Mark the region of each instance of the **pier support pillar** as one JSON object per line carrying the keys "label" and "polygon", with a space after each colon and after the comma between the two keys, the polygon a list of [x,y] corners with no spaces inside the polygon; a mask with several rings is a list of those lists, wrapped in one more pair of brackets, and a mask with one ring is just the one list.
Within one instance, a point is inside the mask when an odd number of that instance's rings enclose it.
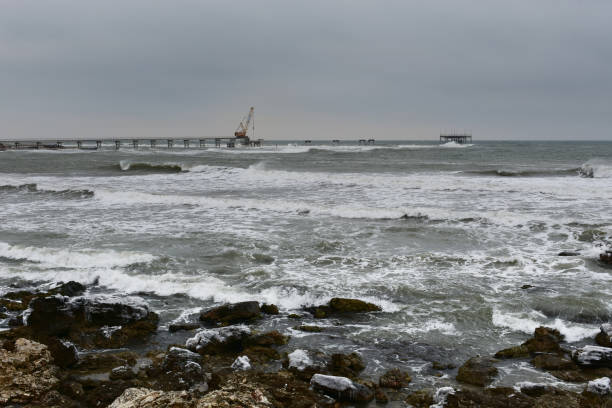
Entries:
{"label": "pier support pillar", "polygon": [[36,142],[36,149],[40,149],[42,145],[42,143],[40,142]]}
{"label": "pier support pillar", "polygon": [[118,150],[119,150],[121,145],[121,141],[119,140],[115,140],[115,149]]}
{"label": "pier support pillar", "polygon": [[101,149],[102,145],[102,141],[98,140],[96,142],[96,149]]}
{"label": "pier support pillar", "polygon": [[184,148],[187,148],[185,149],[189,148],[189,141],[190,140],[186,139],[184,141]]}
{"label": "pier support pillar", "polygon": [[173,140],[169,139],[168,138],[167,145],[168,143],[168,147],[170,150],[173,146]]}
{"label": "pier support pillar", "polygon": [[77,141],[77,147],[78,149],[82,149],[82,141]]}
{"label": "pier support pillar", "polygon": [[200,139],[199,142],[199,146],[200,148],[204,148],[205,146],[205,139]]}
{"label": "pier support pillar", "polygon": [[215,138],[215,147],[220,148],[221,146],[221,139],[219,138]]}
{"label": "pier support pillar", "polygon": [[138,140],[133,140],[133,147],[134,149],[138,149]]}
{"label": "pier support pillar", "polygon": [[150,140],[150,146],[152,149],[156,147],[156,140]]}

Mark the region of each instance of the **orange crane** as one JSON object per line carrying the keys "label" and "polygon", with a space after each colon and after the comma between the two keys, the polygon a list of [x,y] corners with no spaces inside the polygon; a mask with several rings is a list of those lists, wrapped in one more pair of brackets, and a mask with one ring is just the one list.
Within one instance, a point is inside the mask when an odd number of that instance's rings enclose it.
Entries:
{"label": "orange crane", "polygon": [[244,139],[248,139],[247,134],[249,126],[252,121],[252,129],[254,134],[254,107],[251,107],[247,116],[243,118],[235,132],[234,135],[237,138]]}

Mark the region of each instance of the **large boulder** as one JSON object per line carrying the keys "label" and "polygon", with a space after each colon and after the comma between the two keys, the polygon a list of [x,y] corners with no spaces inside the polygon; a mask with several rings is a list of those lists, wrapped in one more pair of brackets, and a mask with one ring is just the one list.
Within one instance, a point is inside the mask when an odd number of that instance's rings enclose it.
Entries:
{"label": "large boulder", "polygon": [[30,404],[41,399],[57,387],[59,383],[57,367],[52,364],[51,354],[45,345],[21,338],[15,341],[13,350],[0,349],[0,405],[4,406],[16,404]]}
{"label": "large boulder", "polygon": [[157,387],[166,390],[187,390],[198,384],[198,389],[208,389],[207,383],[204,370],[202,366],[202,358],[199,354],[183,348],[175,347],[171,347],[164,357],[159,370],[159,374],[155,375]]}
{"label": "large boulder", "polygon": [[357,402],[366,402],[371,401],[374,397],[374,391],[363,385],[355,382],[350,379],[345,377],[325,375],[321,374],[315,374],[311,379],[310,383],[314,390],[342,401]]}
{"label": "large boulder", "polygon": [[531,354],[538,353],[553,353],[562,354],[560,343],[564,340],[563,335],[556,329],[544,327],[542,326],[535,329],[533,338],[528,340],[519,346],[512,347],[498,351],[495,355],[495,358],[503,359],[527,357]]}
{"label": "large boulder", "polygon": [[607,264],[612,264],[612,251],[610,250],[606,250],[605,252],[600,254],[600,261]]}
{"label": "large boulder", "polygon": [[493,365],[494,361],[493,359],[481,357],[472,357],[460,367],[456,378],[458,381],[482,387],[490,384],[498,374],[498,369]]}
{"label": "large boulder", "polygon": [[342,354],[340,353],[332,354],[330,363],[328,365],[328,369],[333,375],[348,377],[357,377],[359,373],[365,369],[365,365],[360,355],[354,352],[349,354]]}
{"label": "large boulder", "polygon": [[261,317],[261,310],[258,302],[254,301],[249,301],[243,302],[227,304],[204,311],[200,312],[200,320],[206,323],[214,325],[226,325],[240,323],[249,323]]}
{"label": "large boulder", "polygon": [[34,298],[24,314],[25,323],[35,336],[42,337],[64,337],[84,348],[116,348],[124,346],[130,343],[142,341],[147,336],[156,330],[158,322],[158,317],[156,313],[150,311],[147,305],[139,298],[125,297],[121,298],[109,296],[80,297],[70,298],[66,296],[57,295],[46,297]]}
{"label": "large boulder", "polygon": [[314,306],[306,308],[315,318],[323,318],[337,315],[341,315],[355,313],[361,313],[381,311],[382,309],[377,305],[357,299],[343,298],[332,298],[327,305]]}
{"label": "large boulder", "polygon": [[407,386],[412,380],[411,376],[407,373],[397,368],[394,368],[384,373],[379,379],[379,383],[380,387],[399,389]]}

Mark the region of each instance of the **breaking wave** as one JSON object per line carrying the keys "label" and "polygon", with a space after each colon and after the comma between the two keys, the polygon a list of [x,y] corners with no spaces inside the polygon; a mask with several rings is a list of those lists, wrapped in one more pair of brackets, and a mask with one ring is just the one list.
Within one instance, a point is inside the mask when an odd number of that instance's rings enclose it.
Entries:
{"label": "breaking wave", "polygon": [[579,170],[580,176],[586,178],[612,178],[612,163],[609,162],[602,159],[593,159],[583,164]]}
{"label": "breaking wave", "polygon": [[485,170],[465,171],[464,174],[470,174],[486,176],[515,177],[542,177],[565,176],[575,176],[581,173],[581,168],[570,168],[566,169],[541,169],[519,170],[502,169],[490,170]]}
{"label": "breaking wave", "polygon": [[169,172],[171,173],[187,171],[184,165],[180,163],[163,163],[141,162],[132,162],[127,160],[123,160],[119,162],[119,166],[122,171],[138,170],[143,171],[165,172]]}
{"label": "breaking wave", "polygon": [[86,189],[80,190],[74,190],[70,189],[62,190],[55,190],[39,189],[36,183],[28,183],[30,184],[12,185],[0,185],[0,192],[15,193],[34,193],[48,195],[63,198],[90,198],[94,196],[94,192]]}

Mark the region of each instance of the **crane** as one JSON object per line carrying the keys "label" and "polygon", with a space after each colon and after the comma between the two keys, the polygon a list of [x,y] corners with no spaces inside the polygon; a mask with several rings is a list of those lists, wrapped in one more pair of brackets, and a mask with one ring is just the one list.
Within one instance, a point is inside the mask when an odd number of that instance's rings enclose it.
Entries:
{"label": "crane", "polygon": [[253,133],[254,131],[254,107],[251,107],[248,114],[240,123],[234,134],[235,138],[241,138],[245,139],[247,138],[247,134],[250,123],[253,122]]}

